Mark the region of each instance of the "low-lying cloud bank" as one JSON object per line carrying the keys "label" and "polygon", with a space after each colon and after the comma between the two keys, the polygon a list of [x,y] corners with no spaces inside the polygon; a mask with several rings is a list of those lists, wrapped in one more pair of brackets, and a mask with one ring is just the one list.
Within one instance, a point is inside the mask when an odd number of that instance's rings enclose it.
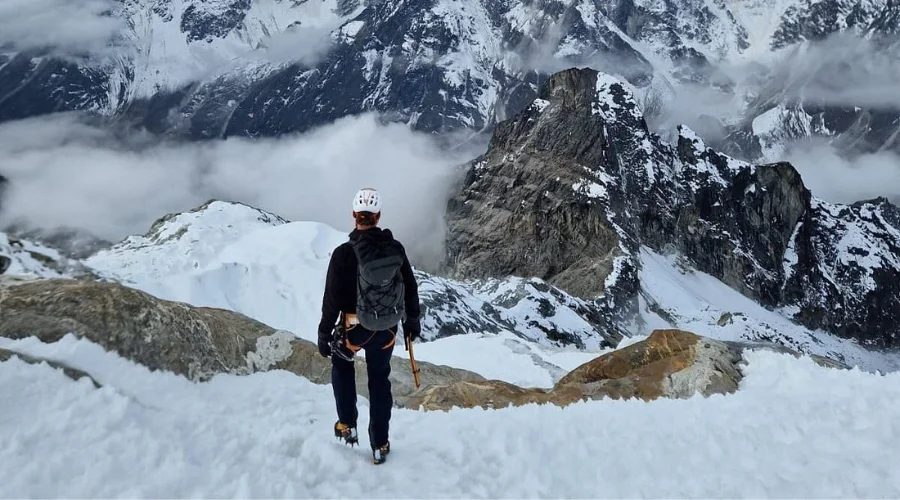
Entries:
{"label": "low-lying cloud bank", "polygon": [[167,213],[188,210],[212,198],[239,201],[274,212],[292,220],[315,220],[345,231],[352,230],[351,199],[358,188],[370,186],[380,190],[384,198],[383,225],[393,229],[422,267],[435,266],[443,254],[445,205],[462,171],[457,167],[482,151],[470,149],[445,150],[430,136],[413,132],[401,124],[382,125],[373,114],[346,118],[302,135],[256,140],[240,138],[199,143],[161,143],[148,137],[115,138],[105,131],[78,122],[71,116],[54,116],[0,125],[0,156],[5,159],[1,173],[10,180],[0,215],[0,228],[12,224],[48,228],[63,226],[83,228],[102,238],[116,242],[129,234],[145,232],[154,220]]}
{"label": "low-lying cloud bank", "polygon": [[0,48],[6,47],[15,51],[24,50],[37,50],[48,51],[56,55],[71,56],[78,56],[106,51],[112,39],[119,35],[125,27],[125,21],[114,14],[117,4],[112,0],[1,0],[0,5]]}
{"label": "low-lying cloud bank", "polygon": [[824,140],[797,142],[788,148],[785,159],[794,165],[801,174],[805,184],[815,196],[834,203],[851,203],[883,196],[888,198],[895,203],[900,203],[900,156],[890,152],[864,154],[851,158],[843,157]]}

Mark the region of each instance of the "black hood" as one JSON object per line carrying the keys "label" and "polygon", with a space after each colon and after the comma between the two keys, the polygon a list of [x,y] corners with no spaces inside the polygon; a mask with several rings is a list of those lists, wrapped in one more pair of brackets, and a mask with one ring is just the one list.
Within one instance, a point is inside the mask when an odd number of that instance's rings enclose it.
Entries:
{"label": "black hood", "polygon": [[388,242],[394,240],[392,233],[389,229],[384,229],[377,227],[370,228],[372,229],[362,230],[356,229],[351,232],[349,237],[352,242],[363,238],[369,238],[377,242]]}

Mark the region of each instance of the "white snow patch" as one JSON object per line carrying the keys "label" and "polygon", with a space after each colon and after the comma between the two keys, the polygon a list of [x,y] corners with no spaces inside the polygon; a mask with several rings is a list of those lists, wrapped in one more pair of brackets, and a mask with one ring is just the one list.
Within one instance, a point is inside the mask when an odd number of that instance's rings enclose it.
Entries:
{"label": "white snow patch", "polygon": [[[655,497],[807,497],[892,498],[900,496],[900,448],[884,445],[900,439],[900,373],[884,376],[823,368],[806,359],[765,352],[749,352],[740,391],[732,395],[646,402],[639,400],[581,402],[562,408],[550,405],[429,412],[393,409],[391,424],[392,452],[386,465],[374,467],[366,444],[353,450],[333,441],[332,425],[336,418],[331,387],[316,385],[282,370],[244,376],[220,375],[205,383],[194,383],[165,372],[151,372],[87,342],[68,338],[54,345],[0,339],[0,345],[61,361],[88,371],[105,386],[97,390],[86,379],[76,383],[48,365],[29,365],[16,358],[0,364],[0,399],[5,403],[0,425],[0,482],[5,497],[231,497],[252,498],[345,497],[394,498]],[[360,429],[368,426],[368,401],[360,397]],[[571,439],[571,429],[580,429],[581,439]],[[352,480],[333,480],[337,470]]]}

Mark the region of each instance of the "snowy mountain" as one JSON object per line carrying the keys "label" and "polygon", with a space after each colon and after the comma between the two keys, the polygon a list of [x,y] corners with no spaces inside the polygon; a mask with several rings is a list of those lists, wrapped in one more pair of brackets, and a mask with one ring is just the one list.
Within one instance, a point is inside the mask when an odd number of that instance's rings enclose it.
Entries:
{"label": "snowy mountain", "polygon": [[842,151],[873,152],[887,150],[900,151],[900,116],[896,104],[897,94],[889,90],[896,78],[900,4],[892,0],[835,0],[798,2],[785,9],[779,28],[772,34],[772,48],[787,52],[786,61],[769,74],[768,80],[749,101],[744,119],[732,127],[730,135],[722,146],[725,151],[748,158],[775,161],[783,154],[785,145],[791,141],[811,137],[824,137]]}
{"label": "snowy mountain", "polygon": [[[483,375],[525,385],[549,386],[569,370],[614,346],[623,347],[647,336],[655,328],[681,327],[720,340],[781,344],[797,351],[827,357],[871,371],[891,372],[900,369],[900,357],[866,349],[855,342],[800,326],[786,316],[766,309],[708,274],[687,269],[673,258],[645,249],[638,254],[641,289],[637,299],[638,315],[627,328],[613,330],[603,302],[577,298],[537,278],[513,278],[458,281],[417,271],[424,314],[423,335],[427,342],[416,350],[422,360],[472,370]],[[215,201],[191,211],[162,217],[146,235],[135,235],[76,264],[51,249],[28,242],[0,240],[0,253],[11,254],[15,263],[8,274],[38,277],[72,276],[64,269],[82,269],[81,274],[120,282],[164,299],[232,310],[314,342],[321,303],[322,286],[331,250],[346,239],[346,234],[316,222],[289,222],[278,216],[243,204]],[[504,359],[504,366],[520,366],[514,377],[495,365],[496,359]]]}
{"label": "snowy mountain", "polygon": [[[522,110],[536,95],[540,84],[553,72],[573,66],[588,66],[621,76],[633,84],[651,123],[664,128],[683,121],[734,155],[755,160],[765,153],[776,155],[784,141],[812,135],[839,137],[849,151],[896,147],[898,116],[891,107],[858,99],[843,106],[799,98],[810,81],[822,81],[835,71],[817,65],[811,45],[839,32],[858,33],[876,41],[894,29],[898,6],[893,0],[755,0],[751,2],[627,0],[406,0],[398,3],[338,0],[121,0],[113,15],[126,21],[115,55],[75,61],[26,52],[7,54],[0,59],[0,121],[64,110],[85,110],[168,134],[198,138],[238,135],[267,136],[306,130],[344,116],[374,110],[421,131],[477,133]],[[855,62],[850,54],[841,63]]]}
{"label": "snowy mountain", "polygon": [[655,292],[644,283],[643,256],[649,252],[684,260],[684,267],[709,274],[744,296],[803,325],[882,348],[896,348],[900,333],[897,326],[900,315],[900,209],[883,199],[835,206],[812,196],[791,164],[750,165],[713,151],[689,129],[681,126],[677,145],[668,144],[648,130],[640,108],[628,84],[592,70],[568,70],[554,75],[542,88],[540,97],[521,114],[498,125],[487,152],[471,163],[461,192],[449,203],[448,266],[456,278],[479,278],[512,275],[537,276],[578,297],[595,297],[610,330],[626,330],[639,313],[641,295]]}

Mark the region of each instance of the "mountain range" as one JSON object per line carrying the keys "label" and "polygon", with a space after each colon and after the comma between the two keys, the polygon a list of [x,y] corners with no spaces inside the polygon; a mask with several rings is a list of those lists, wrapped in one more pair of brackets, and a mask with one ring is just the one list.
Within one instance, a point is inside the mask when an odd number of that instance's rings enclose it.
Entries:
{"label": "mountain range", "polygon": [[887,88],[895,80],[897,23],[900,5],[896,0],[757,0],[737,2],[722,0],[396,0],[116,0],[105,14],[122,24],[109,41],[113,49],[77,57],[55,55],[54,46],[19,48],[9,43],[0,56],[0,120],[5,121],[60,111],[81,110],[114,123],[145,128],[156,133],[195,139],[234,136],[273,136],[310,129],[348,115],[377,110],[386,120],[404,122],[416,130],[449,135],[452,142],[490,131],[498,123],[524,109],[551,73],[570,67],[591,67],[628,80],[656,132],[684,122],[714,147],[743,160],[775,159],[789,141],[823,136],[846,154],[900,149],[900,118],[894,94],[880,95],[869,87]]}
{"label": "mountain range", "polygon": [[[505,334],[529,342],[586,349],[610,347],[659,327],[688,328],[708,336],[753,342],[771,342],[844,362],[891,370],[900,313],[900,210],[883,198],[846,206],[827,203],[812,196],[795,169],[788,163],[752,165],[709,149],[688,127],[681,127],[676,145],[650,132],[628,83],[597,71],[573,69],[553,74],[525,111],[499,124],[486,153],[469,163],[462,185],[447,206],[447,257],[440,274],[419,273],[426,316],[423,323],[429,339],[465,334]],[[292,223],[264,210],[233,203],[211,202],[194,211],[162,217],[147,233],[92,252],[86,258],[64,259],[65,251],[36,252],[39,260],[72,262],[61,271],[121,281],[167,299],[234,309],[280,329],[313,332],[327,255],[345,237],[324,225]],[[21,241],[16,254],[35,256]]]}

